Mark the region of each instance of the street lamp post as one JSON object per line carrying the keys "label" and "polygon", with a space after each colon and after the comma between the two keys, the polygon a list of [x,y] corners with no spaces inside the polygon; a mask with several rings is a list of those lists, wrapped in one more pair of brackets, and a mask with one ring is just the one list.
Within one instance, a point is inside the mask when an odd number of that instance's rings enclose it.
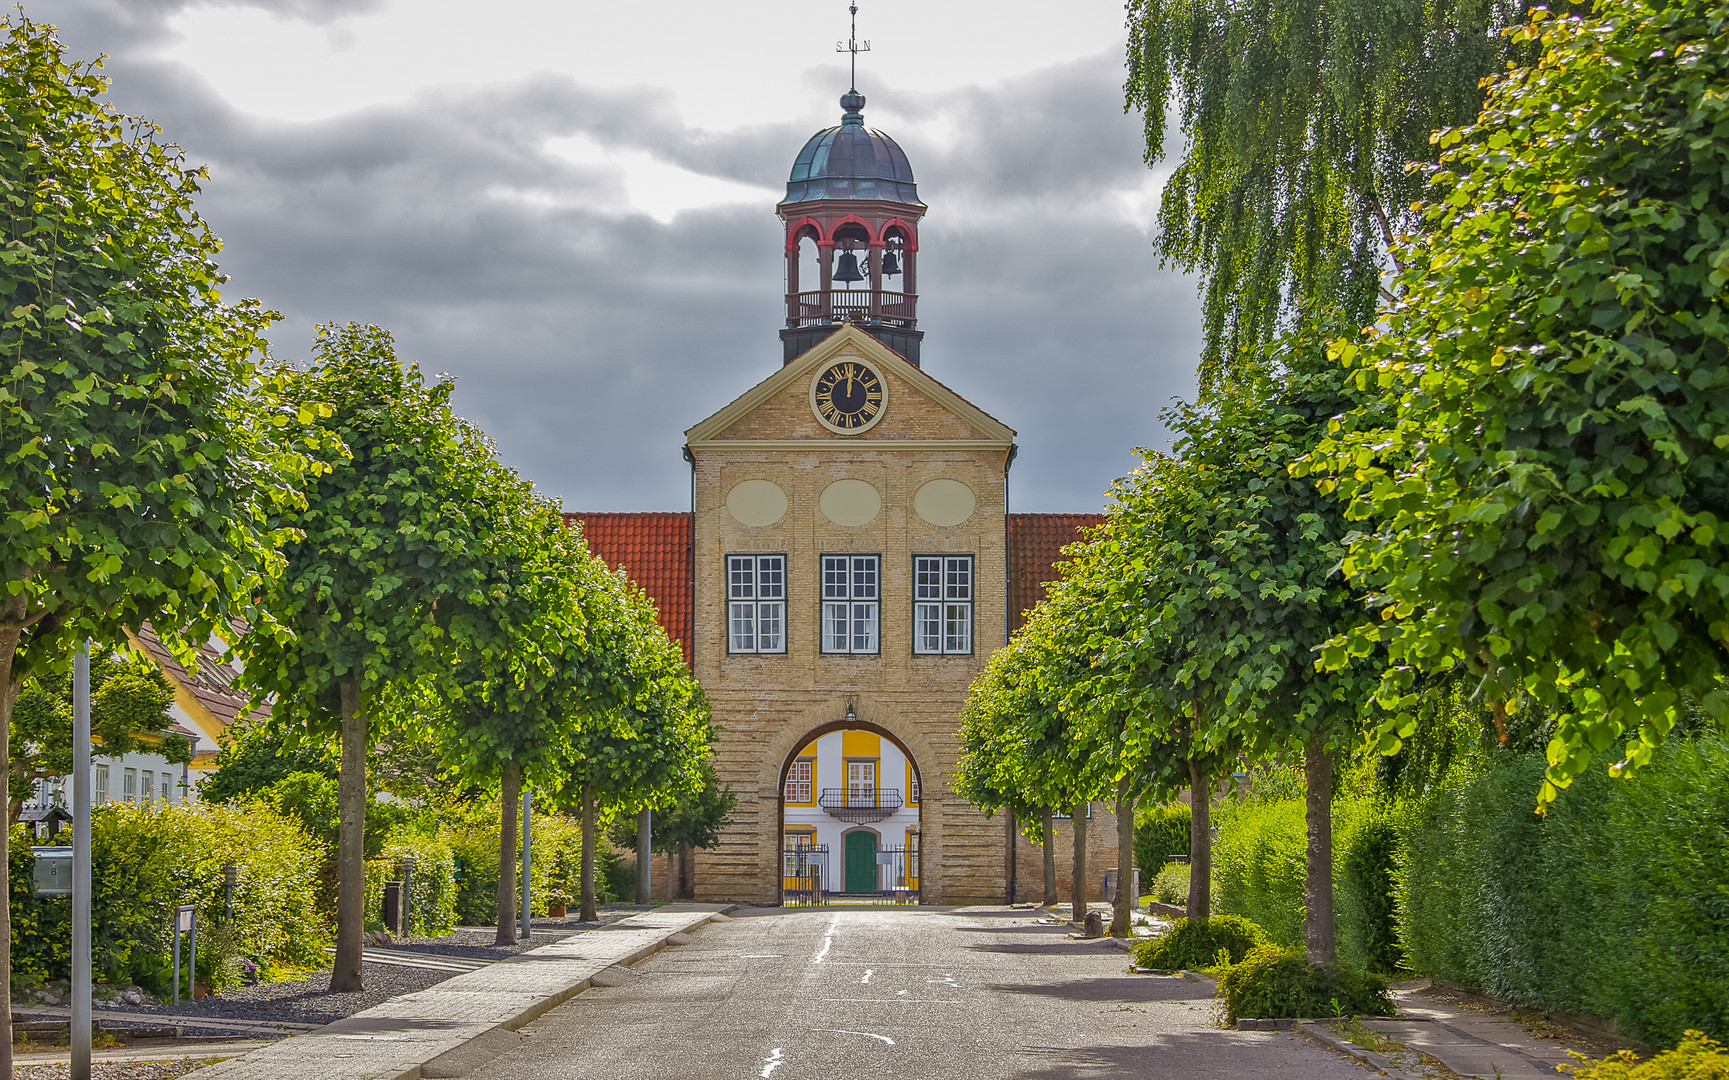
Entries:
{"label": "street lamp post", "polygon": [[74,660],[73,697],[73,875],[71,905],[71,961],[70,1080],[90,1080],[92,1043],[92,986],[91,953],[92,928],[91,809],[91,761],[89,644],[84,642]]}

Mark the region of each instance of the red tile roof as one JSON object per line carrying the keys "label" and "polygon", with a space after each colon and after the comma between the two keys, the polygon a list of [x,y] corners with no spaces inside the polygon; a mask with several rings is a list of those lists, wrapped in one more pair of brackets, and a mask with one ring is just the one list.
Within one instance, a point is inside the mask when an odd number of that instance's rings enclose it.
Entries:
{"label": "red tile roof", "polygon": [[1007,529],[1009,575],[1010,631],[1018,629],[1025,621],[1024,613],[1036,605],[1044,596],[1044,586],[1060,578],[1053,565],[1062,559],[1062,547],[1083,539],[1080,530],[1104,523],[1105,515],[1096,514],[1009,514]]}
{"label": "red tile roof", "polygon": [[589,549],[611,567],[625,569],[629,577],[657,603],[660,624],[683,649],[688,664],[692,655],[694,574],[692,514],[686,512],[647,512],[639,513],[564,513],[566,524],[580,524]]}

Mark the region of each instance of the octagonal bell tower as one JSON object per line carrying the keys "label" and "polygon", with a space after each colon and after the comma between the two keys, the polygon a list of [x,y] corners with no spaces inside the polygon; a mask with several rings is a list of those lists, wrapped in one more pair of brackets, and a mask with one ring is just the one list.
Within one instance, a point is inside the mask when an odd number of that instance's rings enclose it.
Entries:
{"label": "octagonal bell tower", "polygon": [[785,226],[786,316],[782,331],[783,363],[789,363],[845,324],[854,324],[917,366],[923,334],[917,327],[918,224],[926,208],[918,199],[913,173],[904,151],[885,133],[864,127],[862,111],[867,99],[854,89],[841,97],[842,123],[814,134],[796,158],[778,212]]}

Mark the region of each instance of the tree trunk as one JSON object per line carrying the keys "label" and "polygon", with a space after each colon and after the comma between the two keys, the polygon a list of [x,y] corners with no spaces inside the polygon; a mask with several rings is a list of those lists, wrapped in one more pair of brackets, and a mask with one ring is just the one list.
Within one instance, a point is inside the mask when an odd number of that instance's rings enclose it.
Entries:
{"label": "tree trunk", "polygon": [[1087,852],[1086,847],[1087,825],[1087,813],[1091,803],[1081,803],[1073,807],[1072,818],[1074,842],[1072,887],[1071,892],[1072,916],[1075,922],[1083,922],[1087,909]]}
{"label": "tree trunk", "polygon": [[367,719],[360,708],[360,678],[352,677],[339,683],[341,719],[341,757],[338,797],[339,824],[338,863],[337,934],[330,991],[335,993],[358,992],[363,989],[362,961],[364,922],[364,832],[365,824]]}
{"label": "tree trunk", "polygon": [[[19,688],[12,681],[13,663],[23,628],[17,626],[0,626],[0,762],[10,764],[10,723]],[[0,977],[5,977],[6,999],[10,1003],[11,937],[10,903],[0,903]],[[11,1010],[9,1004],[0,1017],[0,1077],[9,1080],[13,1075],[13,1037],[11,1023]],[[9,829],[0,829],[0,897],[10,897],[9,864]],[[22,609],[22,596],[12,604],[17,609]]]}
{"label": "tree trunk", "polygon": [[499,857],[499,876],[496,893],[497,915],[495,945],[513,945],[516,941],[516,899],[518,810],[522,779],[521,763],[511,760],[504,763],[501,774],[501,823]]}
{"label": "tree trunk", "polygon": [[681,845],[679,854],[678,895],[680,899],[694,899],[694,889],[692,879],[692,858],[693,850],[691,845],[687,843]]}
{"label": "tree trunk", "polygon": [[1186,912],[1190,921],[1210,919],[1211,845],[1210,811],[1211,781],[1204,766],[1192,758],[1188,763],[1191,785],[1191,806],[1189,895]]}
{"label": "tree trunk", "polygon": [[1058,894],[1054,842],[1053,813],[1048,806],[1042,809],[1043,842],[1042,847],[1043,877],[1043,906],[1054,907],[1060,903]]}
{"label": "tree trunk", "polygon": [[1129,792],[1129,780],[1125,778],[1119,781],[1116,806],[1118,869],[1110,935],[1115,936],[1126,936],[1132,933],[1132,915],[1138,901],[1134,887],[1133,854],[1135,802]]}
{"label": "tree trunk", "polygon": [[1337,964],[1333,899],[1333,861],[1331,819],[1332,787],[1332,760],[1323,734],[1318,733],[1310,738],[1305,748],[1307,851],[1304,932],[1307,959],[1312,964],[1332,968]]}
{"label": "tree trunk", "polygon": [[581,877],[580,920],[587,922],[598,922],[598,916],[595,902],[594,861],[594,847],[596,823],[595,804],[591,787],[585,784],[582,790],[581,843]]}

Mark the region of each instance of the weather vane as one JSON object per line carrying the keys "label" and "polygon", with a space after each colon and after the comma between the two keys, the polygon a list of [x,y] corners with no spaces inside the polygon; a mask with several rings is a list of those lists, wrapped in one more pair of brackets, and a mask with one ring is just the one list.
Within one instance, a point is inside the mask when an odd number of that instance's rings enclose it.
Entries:
{"label": "weather vane", "polygon": [[855,2],[848,7],[852,18],[851,36],[847,42],[837,42],[835,51],[851,53],[851,91],[856,94],[856,69],[857,55],[862,52],[868,52],[871,48],[869,41],[859,42],[856,31],[856,17],[858,9]]}

